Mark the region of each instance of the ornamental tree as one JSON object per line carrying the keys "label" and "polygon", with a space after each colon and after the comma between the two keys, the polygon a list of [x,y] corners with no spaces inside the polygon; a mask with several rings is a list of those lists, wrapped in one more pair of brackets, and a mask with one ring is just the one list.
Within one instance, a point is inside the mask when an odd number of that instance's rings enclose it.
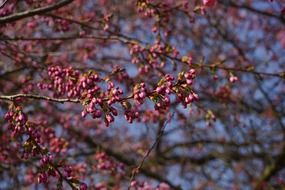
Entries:
{"label": "ornamental tree", "polygon": [[284,57],[285,53],[285,3],[277,0],[239,0],[130,0],[126,1],[108,0],[1,0],[0,6],[0,189],[90,189],[103,190],[107,189],[156,190],[183,189],[279,189],[285,186],[285,83]]}

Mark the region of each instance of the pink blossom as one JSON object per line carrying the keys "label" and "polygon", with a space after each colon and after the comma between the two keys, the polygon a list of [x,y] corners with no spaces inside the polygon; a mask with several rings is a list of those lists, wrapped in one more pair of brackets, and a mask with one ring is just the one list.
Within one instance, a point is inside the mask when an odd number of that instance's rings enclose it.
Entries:
{"label": "pink blossom", "polygon": [[215,5],[216,4],[216,0],[203,0],[203,5],[209,7],[211,7]]}

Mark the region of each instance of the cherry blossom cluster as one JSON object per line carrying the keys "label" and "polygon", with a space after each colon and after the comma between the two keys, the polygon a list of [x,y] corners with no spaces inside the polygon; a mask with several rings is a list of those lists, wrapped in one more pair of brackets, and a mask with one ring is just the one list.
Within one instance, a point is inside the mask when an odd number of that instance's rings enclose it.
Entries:
{"label": "cherry blossom cluster", "polygon": [[147,74],[150,70],[150,66],[146,65],[144,65],[140,67],[138,71],[140,75],[141,74],[144,75],[142,74]]}
{"label": "cherry blossom cluster", "polygon": [[51,165],[51,164],[54,160],[53,156],[51,155],[46,155],[42,156],[42,157],[40,161],[41,165],[42,166],[40,167],[44,169],[38,173],[38,179],[37,177],[38,183],[47,183],[48,179],[50,176],[55,177],[59,177],[57,172],[55,170]]}
{"label": "cherry blossom cluster", "polygon": [[[123,96],[123,90],[115,85],[113,82],[104,80],[98,76],[95,72],[91,71],[86,73],[82,73],[70,67],[66,68],[63,68],[59,66],[53,66],[48,68],[48,78],[45,82],[38,83],[38,87],[42,89],[47,89],[53,91],[55,96],[64,96],[66,95],[70,98],[78,98],[84,107],[84,108],[81,114],[85,118],[89,113],[94,119],[98,118],[102,118],[108,127],[114,121],[116,116],[118,116],[118,109],[116,104],[120,104],[124,109],[125,119],[130,123],[139,118],[139,113],[138,109],[145,101],[147,97],[155,103],[154,108],[160,112],[165,111],[170,107],[171,101],[171,95],[176,95],[177,98],[185,107],[189,104],[198,99],[198,95],[194,93],[191,87],[195,78],[196,74],[194,69],[191,69],[187,72],[180,73],[176,81],[174,76],[170,74],[166,74],[160,81],[154,89],[147,89],[146,84],[143,82],[134,85],[132,93],[128,96]],[[139,49],[137,45],[134,52]],[[132,106],[133,102],[137,106]]]}
{"label": "cherry blossom cluster", "polygon": [[[63,170],[64,170],[63,176],[64,175],[67,179],[79,179],[79,174],[87,172],[86,171],[86,166],[85,164],[77,163],[79,164],[71,165],[65,165]],[[88,188],[88,187],[85,183],[81,182],[77,182],[76,185],[79,190],[87,190]]]}
{"label": "cherry blossom cluster", "polygon": [[77,82],[76,80],[77,80],[79,76],[79,72],[72,70],[72,68],[63,68],[59,66],[54,66],[56,67],[49,67],[48,70],[48,74],[50,82],[48,83],[38,83],[38,87],[41,89],[46,89],[53,90],[55,96],[61,96],[67,93],[69,98],[70,97],[75,97],[79,95],[80,93],[80,88],[75,86]]}
{"label": "cherry blossom cluster", "polygon": [[134,120],[139,118],[139,112],[138,111],[133,109],[134,110],[129,109],[127,110],[125,110],[125,115],[124,115],[126,120],[130,123],[132,123]]}
{"label": "cherry blossom cluster", "polygon": [[[85,183],[78,181],[79,176],[74,173],[80,173],[84,172],[86,168],[82,167],[84,165],[79,165],[79,167],[73,166],[75,167],[73,167],[66,165],[63,167],[63,171],[59,174],[58,171],[60,170],[55,170],[52,162],[52,158],[46,156],[41,159],[41,161],[43,170],[39,173],[37,179],[39,184],[40,183],[44,183],[44,184],[48,183],[48,180],[51,176],[60,180],[58,182],[57,184],[57,187],[62,189],[62,179],[60,178],[64,177],[67,181],[68,180],[71,185],[72,183],[73,188],[75,188],[81,190],[85,190],[87,189],[87,185]],[[32,175],[34,174],[29,174]]]}
{"label": "cherry blossom cluster", "polygon": [[152,44],[148,50],[152,56],[154,58],[158,58],[160,54],[161,55],[163,54],[171,56],[174,58],[178,57],[179,53],[179,51],[174,47],[169,44],[165,44],[160,41],[161,40],[156,40],[153,45]]}
{"label": "cherry blossom cluster", "polygon": [[10,124],[9,127],[12,131],[13,136],[23,133],[26,131],[26,127],[27,117],[22,110],[23,109],[19,106],[16,106],[5,114],[5,118],[9,123]]}
{"label": "cherry blossom cluster", "polygon": [[231,73],[230,74],[229,81],[232,83],[236,83],[234,82],[238,81],[238,77],[234,75]]}
{"label": "cherry blossom cluster", "polygon": [[169,44],[165,44],[160,41],[161,40],[156,40],[155,43],[150,46],[150,48],[148,48],[146,52],[149,56],[150,57],[148,60],[149,63],[152,67],[157,68],[158,66],[160,67],[164,67],[165,65],[165,60],[161,58],[165,56],[167,57],[168,56],[174,59],[178,57],[179,53],[177,49]]}
{"label": "cherry blossom cluster", "polygon": [[[167,28],[167,24],[170,20],[173,12],[181,9],[183,10],[188,7],[187,6],[188,1],[177,1],[180,3],[175,3],[171,1],[160,1],[156,2],[149,0],[140,0],[138,1],[137,2],[137,9],[140,14],[145,18],[152,18],[156,21],[155,22],[152,28],[152,32],[156,33],[159,32],[160,28]],[[164,35],[168,35],[166,31]]]}
{"label": "cherry blossom cluster", "polygon": [[216,4],[216,0],[203,0],[203,5],[207,7],[211,7],[215,5]]}
{"label": "cherry blossom cluster", "polygon": [[49,143],[50,151],[54,153],[65,153],[67,151],[68,143],[65,139],[56,137],[54,137],[54,139],[53,137]]}
{"label": "cherry blossom cluster", "polygon": [[170,105],[170,99],[169,95],[173,92],[172,89],[173,88],[175,84],[174,83],[174,78],[172,75],[168,74],[159,82],[159,83],[155,90],[156,93],[154,94],[153,99],[155,102],[155,110],[166,110]]}
{"label": "cherry blossom cluster", "polygon": [[[156,40],[154,43],[145,47],[136,43],[132,44],[129,48],[130,48],[129,52],[132,57],[132,63],[137,65],[138,67],[138,72],[141,74],[148,74],[151,70],[153,68],[158,70],[166,66],[166,62],[168,58],[174,59],[178,59],[179,53],[177,49],[169,44],[165,44],[160,41],[161,40]],[[188,57],[188,62],[186,63],[192,63],[192,59]]]}
{"label": "cherry blossom cluster", "polygon": [[145,48],[140,45],[136,43],[134,45],[133,43],[130,47],[130,48],[129,52],[131,56],[132,54],[132,58],[131,62],[134,64],[136,64],[140,63],[139,54],[144,52],[145,50]]}
{"label": "cherry blossom cluster", "polygon": [[[87,113],[91,113],[93,118],[100,118],[104,113],[104,120],[107,127],[110,123],[114,122],[114,116],[118,116],[118,112],[117,109],[113,106],[112,105],[117,102],[120,102],[123,92],[119,87],[115,87],[113,82],[109,82],[107,86],[107,91],[105,91],[95,94],[94,98],[94,93],[92,89],[90,89],[86,98],[88,99],[90,98],[91,100],[88,104],[88,100],[86,101],[87,103],[85,106],[86,110],[83,110],[82,114],[83,118]],[[96,92],[100,89],[96,88],[95,92]]]}
{"label": "cherry blossom cluster", "polygon": [[163,31],[164,36],[168,36],[172,29],[171,28],[168,23],[170,23],[171,19],[174,18],[176,13],[182,13],[186,15],[191,23],[195,23],[195,15],[197,12],[197,10],[200,10],[202,15],[206,14],[205,13],[205,9],[208,8],[215,6],[217,4],[217,0],[201,0],[201,4],[197,5],[198,2],[195,3],[195,7],[193,12],[193,4],[190,2],[186,0],[176,1],[158,1],[144,0],[141,0],[137,1],[137,9],[140,14],[144,18],[154,19],[154,24],[152,28],[152,32],[158,34],[159,36],[161,31]]}
{"label": "cherry blossom cluster", "polygon": [[75,70],[70,67],[64,68],[57,66],[52,66],[54,67],[49,67],[48,72],[49,80],[46,82],[38,83],[38,87],[42,89],[48,89],[54,91],[56,96],[61,96],[66,95],[71,98],[78,98],[83,102],[84,108],[82,112],[82,117],[84,117],[88,114],[91,114],[93,118],[99,118],[104,117],[105,124],[107,126],[114,121],[114,116],[118,116],[118,112],[116,108],[111,105],[121,100],[121,96],[124,92],[119,88],[114,86],[112,82],[107,82],[107,90],[104,91],[100,86],[103,79],[99,78],[99,77],[95,72],[81,73],[77,70]]}
{"label": "cherry blossom cluster", "polygon": [[141,105],[144,101],[145,97],[146,99],[147,94],[147,90],[145,84],[146,83],[141,83],[135,86],[133,91],[134,97],[135,102],[139,105]]}
{"label": "cherry blossom cluster", "polygon": [[190,69],[187,73],[181,72],[178,77],[178,79],[175,83],[175,79],[172,75],[168,74],[161,80],[155,90],[155,92],[152,98],[156,104],[155,105],[155,109],[159,111],[162,111],[167,109],[170,105],[170,94],[175,94],[177,97],[177,101],[182,103],[185,107],[191,103],[196,100],[198,100],[198,95],[193,91],[191,87],[193,83],[193,79],[194,79],[196,75],[194,69]]}
{"label": "cherry blossom cluster", "polygon": [[96,164],[94,169],[102,171],[109,172],[114,175],[123,175],[124,173],[124,166],[120,163],[116,162],[109,157],[106,153],[102,152],[97,152],[95,155]]}
{"label": "cherry blossom cluster", "polygon": [[[132,44],[129,48],[130,48],[129,52],[132,57],[132,63],[135,64],[139,65],[139,71],[141,74],[145,74],[149,72],[151,68],[160,68],[165,66],[165,59],[162,58],[167,58],[178,59],[179,53],[179,52],[175,47],[170,45],[171,44],[165,44],[160,41],[161,40],[156,40],[154,43],[145,47],[136,43]],[[188,60],[191,61],[190,57]],[[164,56],[167,55],[166,57]]]}
{"label": "cherry blossom cluster", "polygon": [[187,107],[188,104],[190,104],[195,101],[199,99],[198,94],[197,94],[189,87],[190,85],[191,87],[193,78],[191,77],[188,78],[188,77],[191,72],[191,70],[185,74],[185,80],[186,84],[181,84],[183,85],[179,86],[176,88],[175,89],[177,93],[178,101],[182,103],[185,106],[183,107]]}
{"label": "cherry blossom cluster", "polygon": [[14,2],[13,4],[9,4],[4,6],[5,7],[0,8],[0,17],[3,17],[8,15],[12,13],[14,9],[15,5]]}
{"label": "cherry blossom cluster", "polygon": [[[5,118],[11,127],[9,127],[12,132],[12,136],[17,136],[26,139],[19,147],[21,155],[21,159],[25,159],[34,158],[39,159],[39,166],[38,172],[29,175],[36,176],[37,183],[48,183],[49,177],[57,178],[59,183],[62,183],[61,178],[64,177],[68,180],[72,179],[76,179],[75,182],[71,182],[74,186],[78,186],[79,189],[86,190],[87,188],[86,184],[80,182],[74,177],[69,175],[65,170],[67,168],[66,164],[62,162],[60,167],[55,165],[56,161],[54,157],[55,154],[64,154],[67,150],[68,142],[62,138],[56,137],[54,129],[52,128],[41,126],[45,123],[44,121],[37,123],[29,121],[27,116],[21,107],[11,103],[10,110],[5,114]],[[49,149],[45,148],[45,144],[49,147]],[[61,172],[61,171],[63,167],[65,172]]]}
{"label": "cherry blossom cluster", "polygon": [[155,9],[153,7],[152,8],[150,3],[151,1],[149,0],[141,0],[137,1],[137,8],[138,12],[143,14],[144,17],[148,17],[150,18],[154,16],[155,16]]}
{"label": "cherry blossom cluster", "polygon": [[[28,121],[27,115],[23,112],[22,107],[13,104],[10,109],[5,115],[5,119],[9,122],[11,131],[12,131],[12,136],[17,136],[28,135],[28,139],[23,143],[22,159],[28,159],[28,157],[33,156],[41,156],[43,153],[40,145],[42,142],[41,134],[42,136],[41,130],[36,128],[38,127],[33,123]],[[44,161],[43,163],[45,163],[46,158],[43,157]]]}

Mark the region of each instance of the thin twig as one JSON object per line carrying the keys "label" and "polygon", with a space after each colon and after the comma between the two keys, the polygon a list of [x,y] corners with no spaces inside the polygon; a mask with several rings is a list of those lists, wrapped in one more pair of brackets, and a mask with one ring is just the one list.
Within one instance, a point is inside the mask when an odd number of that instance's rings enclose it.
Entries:
{"label": "thin twig", "polygon": [[53,102],[63,103],[68,102],[76,103],[80,103],[80,100],[78,99],[74,99],[64,98],[62,99],[49,97],[47,96],[36,95],[30,94],[18,94],[14,95],[9,95],[11,96],[4,95],[0,96],[0,100],[14,101],[15,100],[18,98],[26,98],[40,100],[45,100]]}
{"label": "thin twig", "polygon": [[[172,118],[174,114],[172,114],[165,122],[160,131],[155,141],[145,154],[142,160],[138,166],[134,169],[131,176],[130,181],[131,182],[133,181],[137,173],[139,173],[139,170],[142,168],[145,161],[150,154],[151,152],[156,146],[160,140],[168,123],[169,123]],[[130,185],[129,188],[127,189],[130,189]]]}
{"label": "thin twig", "polygon": [[4,2],[0,5],[0,9],[3,8],[8,1],[9,0],[4,0]]}
{"label": "thin twig", "polygon": [[64,41],[68,40],[85,39],[90,39],[107,40],[116,40],[113,38],[102,36],[66,36],[68,37],[64,36],[66,37],[52,37],[48,38],[44,37],[17,37],[13,38],[7,37],[0,38],[0,41]]}
{"label": "thin twig", "polygon": [[26,67],[21,67],[14,70],[11,70],[4,73],[0,74],[0,79],[4,78],[12,74],[15,74],[16,73],[24,70],[28,68]]}
{"label": "thin twig", "polygon": [[[67,183],[71,188],[75,190],[75,189],[79,189],[72,183],[72,181],[65,177],[56,165],[49,161],[48,163],[49,165],[50,166],[59,174],[60,178],[66,182],[67,182]],[[32,141],[34,146],[36,146],[39,151],[41,155],[41,156],[45,156],[46,154],[43,150],[42,148],[32,136],[30,136],[30,138]],[[27,126],[26,129],[27,130],[28,130]]]}
{"label": "thin twig", "polygon": [[253,13],[254,13],[268,17],[274,18],[280,21],[284,24],[285,24],[285,17],[284,17],[281,15],[271,14],[273,13],[263,11],[261,10],[256,9],[252,7],[248,6],[244,4],[238,5],[240,4],[233,3],[236,1],[229,1],[219,0],[219,3],[224,5],[225,6],[229,6],[239,9],[244,9]]}
{"label": "thin twig", "polygon": [[[88,144],[90,148],[95,149],[93,148],[98,149],[104,151],[107,155],[115,159],[120,162],[125,164],[126,166],[130,166],[137,165],[136,162],[136,160],[129,157],[122,153],[116,151],[112,149],[112,147],[103,146],[101,143],[102,142],[98,142],[93,138],[83,133],[82,132],[82,131],[72,128],[70,128],[69,132],[70,132],[75,135],[75,136],[84,140],[84,142]],[[142,175],[156,180],[159,181],[167,183],[171,188],[172,189],[177,190],[181,190],[181,187],[179,186],[174,185],[173,183],[165,178],[165,176],[163,176],[148,169],[142,166],[141,171]]]}

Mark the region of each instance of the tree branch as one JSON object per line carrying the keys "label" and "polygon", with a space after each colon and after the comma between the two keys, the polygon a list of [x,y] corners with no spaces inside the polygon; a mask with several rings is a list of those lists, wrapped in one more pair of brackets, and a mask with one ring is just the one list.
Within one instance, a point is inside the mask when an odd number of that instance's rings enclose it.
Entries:
{"label": "tree branch", "polygon": [[50,5],[43,7],[38,8],[31,10],[26,11],[18,13],[3,17],[0,18],[0,25],[5,24],[19,20],[24,18],[29,17],[40,14],[43,14],[50,11],[58,9],[73,2],[73,0],[63,0],[51,5]]}
{"label": "tree branch", "polygon": [[[92,138],[73,128],[70,128],[69,132],[71,132],[78,137],[83,139],[88,145],[94,149],[99,149],[104,151],[107,155],[112,157],[122,163],[128,166],[132,166],[137,165],[137,162],[133,159],[123,154],[113,150],[110,148],[102,145],[94,140],[94,138]],[[181,190],[181,187],[174,184],[163,176],[162,176],[157,173],[153,172],[147,168],[143,166],[142,167],[140,170],[142,172],[140,173],[147,177],[154,179],[160,182],[164,182],[168,184],[171,188],[172,189],[177,190]]]}
{"label": "tree branch", "polygon": [[275,159],[276,161],[272,164],[266,167],[262,175],[255,188],[255,190],[257,190],[261,189],[261,186],[263,182],[267,182],[268,181],[281,170],[284,169],[285,165],[285,147],[284,145],[282,153]]}
{"label": "tree branch", "polygon": [[2,2],[1,6],[0,4],[0,9],[3,8],[8,1],[9,0],[4,0],[4,2]]}
{"label": "tree branch", "polygon": [[76,103],[80,103],[80,100],[78,99],[72,99],[66,98],[62,99],[49,97],[45,96],[29,94],[15,94],[17,95],[12,95],[8,96],[4,95],[0,96],[0,100],[14,101],[15,100],[18,98],[25,98],[39,100],[44,100],[53,102],[62,103],[69,102]]}
{"label": "tree branch", "polygon": [[131,181],[133,181],[135,178],[135,176],[141,169],[142,168],[145,161],[150,154],[151,152],[156,146],[159,142],[161,138],[168,123],[169,123],[173,116],[173,114],[169,117],[168,121],[167,119],[159,132],[155,141],[145,154],[142,160],[138,166],[136,167],[132,173],[130,180]]}
{"label": "tree branch", "polygon": [[18,68],[14,70],[8,71],[4,73],[0,74],[0,80],[12,74],[15,74],[16,73],[24,70],[28,68],[26,67],[21,67],[19,68]]}
{"label": "tree branch", "polygon": [[285,18],[281,15],[282,16],[276,15],[271,13],[256,9],[252,7],[245,5],[239,5],[231,1],[229,1],[219,0],[219,3],[225,5],[225,6],[229,6],[240,9],[244,9],[249,11],[253,13],[258,13],[256,14],[262,15],[268,17],[274,18],[278,20],[284,24],[285,24]]}

